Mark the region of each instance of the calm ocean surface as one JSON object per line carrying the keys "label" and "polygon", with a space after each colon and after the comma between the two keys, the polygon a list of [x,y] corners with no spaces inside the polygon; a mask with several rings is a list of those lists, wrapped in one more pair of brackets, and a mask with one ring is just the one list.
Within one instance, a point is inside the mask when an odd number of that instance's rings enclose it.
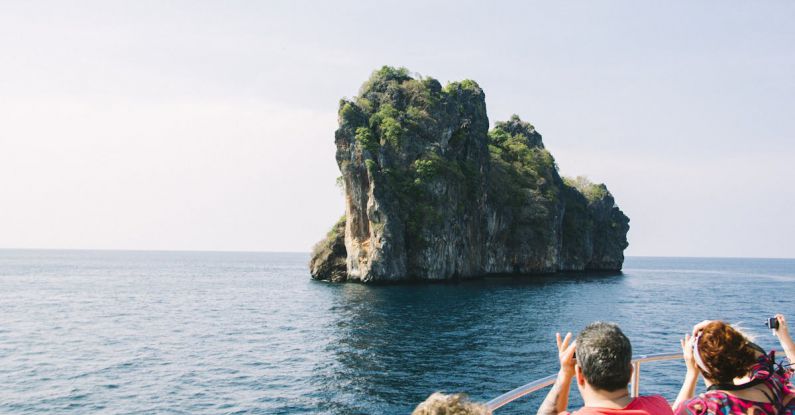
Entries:
{"label": "calm ocean surface", "polygon": [[[792,292],[795,287],[795,260],[753,259],[628,258],[623,275],[501,278],[451,284],[392,286],[333,285],[309,280],[306,254],[0,250],[0,413],[137,413],[211,414],[230,413],[295,414],[406,414],[432,391],[467,391],[474,399],[485,400],[557,370],[553,335],[557,331],[577,331],[590,321],[600,319],[618,322],[630,337],[636,354],[678,352],[678,339],[693,324],[707,317],[743,323],[767,349],[777,344],[764,327],[762,319],[781,311],[795,320]],[[641,392],[659,392],[673,400],[683,371],[683,364],[670,362],[643,366]],[[498,414],[534,413],[542,392],[504,407]]]}

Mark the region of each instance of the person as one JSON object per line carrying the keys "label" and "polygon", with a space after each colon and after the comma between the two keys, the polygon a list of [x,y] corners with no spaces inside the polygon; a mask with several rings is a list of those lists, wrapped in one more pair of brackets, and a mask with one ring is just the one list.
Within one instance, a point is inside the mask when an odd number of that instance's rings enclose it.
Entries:
{"label": "person", "polygon": [[556,334],[559,355],[560,369],[555,383],[538,410],[537,415],[550,415],[567,414],[568,398],[571,382],[576,376],[577,386],[585,406],[572,414],[577,415],[671,415],[672,411],[667,401],[660,395],[631,398],[628,387],[632,372],[632,351],[630,341],[615,323],[595,322],[590,324],[577,336],[576,341],[572,342],[570,332],[561,340],[560,333]]}
{"label": "person", "polygon": [[411,414],[414,415],[491,415],[491,413],[485,405],[470,401],[465,394],[458,394],[446,395],[438,392],[432,394],[423,402],[418,405]]}
{"label": "person", "polygon": [[[717,414],[721,415],[734,414],[763,415],[793,414],[795,410],[795,396],[789,384],[790,370],[776,364],[774,352],[766,353],[739,330],[724,322],[707,320],[695,325],[690,334],[686,334],[681,344],[686,366],[685,380],[673,406],[676,415],[686,415]],[[788,332],[785,319],[781,316],[778,320],[784,323],[777,331],[783,345],[792,352],[792,342]],[[708,391],[694,397],[696,385],[699,375],[703,376]]]}

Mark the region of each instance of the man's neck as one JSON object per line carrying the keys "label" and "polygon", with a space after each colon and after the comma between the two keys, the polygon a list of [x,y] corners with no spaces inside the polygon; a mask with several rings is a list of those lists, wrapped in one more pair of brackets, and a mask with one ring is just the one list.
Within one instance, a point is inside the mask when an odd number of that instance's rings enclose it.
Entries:
{"label": "man's neck", "polygon": [[582,396],[585,406],[590,407],[598,407],[616,409],[622,409],[632,402],[628,389],[621,389],[614,391],[606,391],[589,388],[585,388],[582,392]]}

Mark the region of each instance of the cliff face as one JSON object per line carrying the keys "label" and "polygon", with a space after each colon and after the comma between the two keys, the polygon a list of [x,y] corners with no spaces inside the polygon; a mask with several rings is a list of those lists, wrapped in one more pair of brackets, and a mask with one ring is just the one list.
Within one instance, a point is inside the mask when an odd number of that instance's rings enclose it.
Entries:
{"label": "cliff face", "polygon": [[552,156],[544,147],[541,136],[534,127],[515,116],[489,130],[484,93],[475,82],[467,80],[443,86],[433,78],[413,79],[405,69],[383,67],[363,85],[357,98],[340,101],[339,128],[335,133],[336,157],[342,176],[346,207],[345,216],[316,247],[309,267],[313,278],[340,281],[384,282],[406,280],[436,280],[473,277],[488,274],[541,273],[576,270],[621,270],[629,220],[616,206],[605,186],[592,184],[584,179],[561,179]]}

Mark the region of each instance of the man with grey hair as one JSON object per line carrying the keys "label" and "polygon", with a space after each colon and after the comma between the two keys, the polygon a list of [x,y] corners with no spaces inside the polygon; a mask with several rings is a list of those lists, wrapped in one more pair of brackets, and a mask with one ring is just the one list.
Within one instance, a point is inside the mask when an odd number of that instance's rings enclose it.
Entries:
{"label": "man with grey hair", "polygon": [[664,398],[660,395],[631,398],[628,387],[632,372],[632,350],[629,340],[615,323],[595,322],[588,325],[578,336],[575,342],[571,342],[573,336],[569,332],[562,340],[559,332],[556,336],[560,363],[560,370],[555,383],[539,409],[537,415],[550,415],[567,414],[568,396],[572,379],[576,377],[577,385],[585,406],[572,414],[577,415],[673,415],[672,409]]}

